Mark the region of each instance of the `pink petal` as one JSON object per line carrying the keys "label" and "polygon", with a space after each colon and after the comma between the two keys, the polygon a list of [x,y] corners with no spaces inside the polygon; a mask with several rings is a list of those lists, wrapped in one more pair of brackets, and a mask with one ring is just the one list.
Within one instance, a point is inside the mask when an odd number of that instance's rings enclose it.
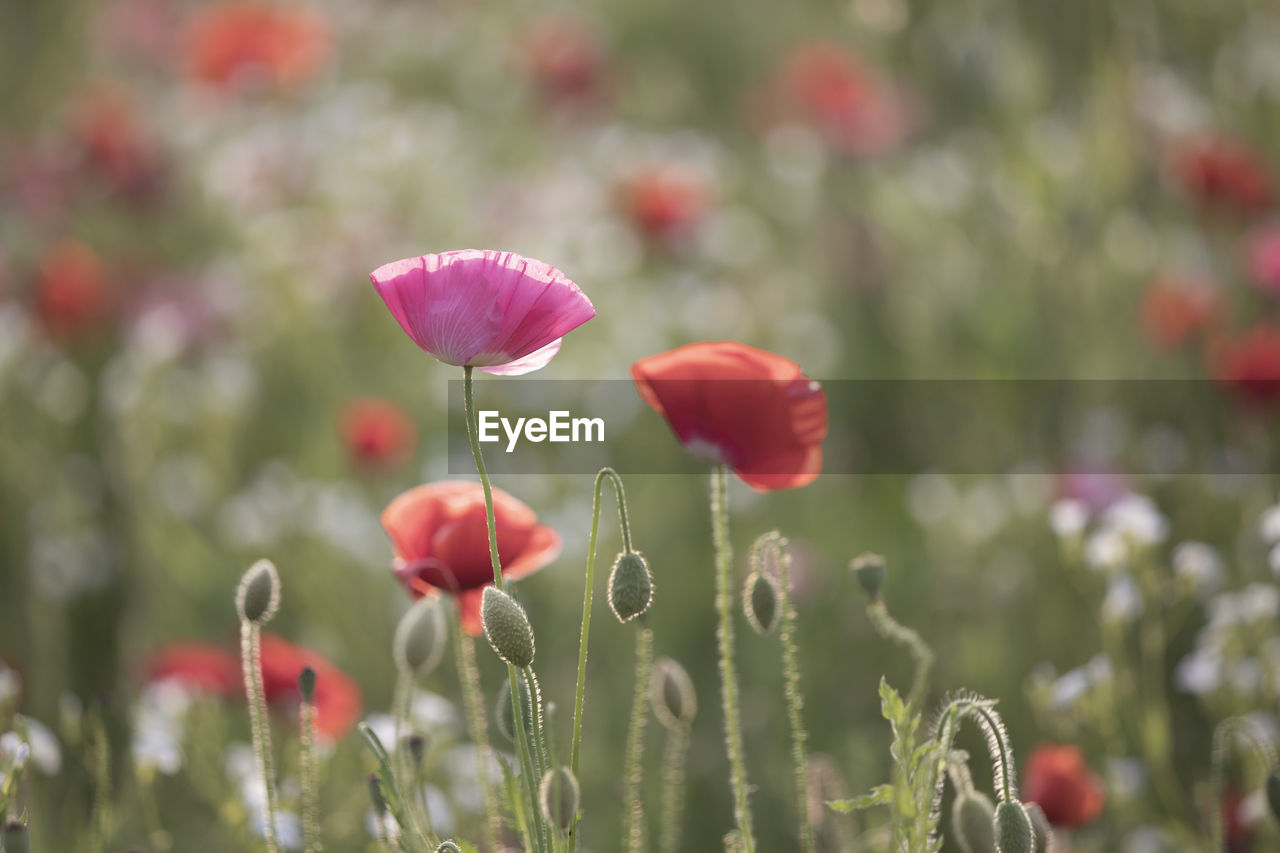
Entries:
{"label": "pink petal", "polygon": [[480,370],[497,375],[512,376],[525,374],[539,369],[547,365],[561,348],[562,338],[558,338],[549,344],[517,360],[498,365],[479,367]]}

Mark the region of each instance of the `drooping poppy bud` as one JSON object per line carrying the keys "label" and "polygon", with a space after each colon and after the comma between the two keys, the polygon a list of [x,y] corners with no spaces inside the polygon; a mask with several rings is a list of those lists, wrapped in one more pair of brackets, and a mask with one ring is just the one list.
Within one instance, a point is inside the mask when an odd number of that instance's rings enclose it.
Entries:
{"label": "drooping poppy bud", "polygon": [[994,805],[988,796],[980,791],[970,790],[957,797],[951,812],[953,837],[965,853],[995,853],[994,820]]}
{"label": "drooping poppy bud", "polygon": [[[501,685],[495,708],[495,719],[497,727],[507,740],[515,742],[516,735],[509,680],[504,680]],[[524,717],[526,731],[533,731],[533,713],[527,683],[522,679],[517,679],[520,698],[520,702]]]}
{"label": "drooping poppy bud", "polygon": [[774,581],[761,572],[753,572],[748,578],[744,588],[743,603],[745,614],[751,627],[762,636],[771,633],[776,624],[778,613],[777,603],[779,594]]}
{"label": "drooping poppy bud", "polygon": [[535,652],[534,634],[523,607],[504,591],[491,586],[484,588],[482,603],[482,620],[484,633],[495,653],[503,660],[522,669],[532,664]]}
{"label": "drooping poppy bud", "polygon": [[575,776],[569,768],[561,766],[557,769],[546,771],[539,785],[539,806],[545,820],[563,830],[568,830],[577,814],[580,797],[579,785]]}
{"label": "drooping poppy bud", "polygon": [[434,670],[442,658],[445,642],[445,626],[439,596],[429,596],[420,599],[412,605],[400,620],[393,641],[393,657],[398,668],[416,677],[424,676]]}
{"label": "drooping poppy bud", "polygon": [[647,562],[639,552],[629,551],[619,555],[612,568],[608,583],[608,597],[611,608],[619,621],[625,623],[645,613],[651,605],[653,596],[653,585]]}
{"label": "drooping poppy bud", "polygon": [[997,853],[1032,853],[1034,840],[1034,831],[1031,820],[1026,810],[1020,802],[1010,800],[1001,803],[996,808],[993,826]]}
{"label": "drooping poppy bud", "polygon": [[264,559],[256,562],[244,574],[237,591],[236,604],[239,615],[242,620],[261,626],[268,623],[278,609],[280,597],[280,582],[276,568],[271,561]]}
{"label": "drooping poppy bud", "polygon": [[870,553],[865,553],[853,559],[850,566],[858,582],[866,592],[869,597],[874,600],[879,596],[879,592],[885,578],[886,570],[884,558],[878,554]]}
{"label": "drooping poppy bud", "polygon": [[679,663],[670,658],[661,658],[655,663],[651,680],[650,698],[654,713],[662,724],[668,728],[685,727],[691,724],[696,714],[697,706],[695,690],[689,675]]}

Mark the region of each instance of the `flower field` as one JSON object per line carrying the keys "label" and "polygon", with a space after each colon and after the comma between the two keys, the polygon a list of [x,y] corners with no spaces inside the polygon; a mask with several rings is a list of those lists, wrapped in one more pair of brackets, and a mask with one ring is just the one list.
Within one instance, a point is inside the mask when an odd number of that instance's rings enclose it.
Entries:
{"label": "flower field", "polygon": [[211,851],[1001,853],[1262,853],[1280,848],[1280,203],[1280,10],[1255,0],[1196,3],[880,0],[725,5],[629,0],[531,5],[385,0],[73,0],[13,5],[0,14],[0,851]]}

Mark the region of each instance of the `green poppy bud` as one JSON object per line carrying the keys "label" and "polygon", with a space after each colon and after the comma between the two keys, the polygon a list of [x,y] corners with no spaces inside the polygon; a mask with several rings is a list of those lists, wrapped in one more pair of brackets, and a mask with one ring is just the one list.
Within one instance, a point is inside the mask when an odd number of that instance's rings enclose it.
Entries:
{"label": "green poppy bud", "polygon": [[545,820],[562,830],[567,830],[572,824],[577,814],[580,796],[579,784],[569,768],[562,766],[557,769],[546,771],[539,785],[539,801],[540,809]]}
{"label": "green poppy bud", "polygon": [[11,821],[3,826],[3,830],[0,834],[0,848],[7,853],[28,853],[29,847],[29,839],[27,827],[18,821]]}
{"label": "green poppy bud", "polygon": [[646,561],[639,552],[629,551],[619,555],[615,561],[610,574],[608,584],[608,597],[610,606],[618,620],[624,623],[645,613],[651,605],[653,596],[653,587],[651,575]]}
{"label": "green poppy bud", "polygon": [[405,741],[414,767],[420,766],[426,753],[426,740],[421,734],[413,733],[408,736]]}
{"label": "green poppy bud", "polygon": [[371,804],[375,813],[380,817],[386,814],[388,807],[384,794],[380,780],[376,774],[370,773],[367,778],[367,786]]}
{"label": "green poppy bud", "polygon": [[310,666],[304,666],[298,677],[298,685],[299,693],[304,702],[312,703],[316,684],[316,671]]}
{"label": "green poppy bud", "polygon": [[997,853],[1032,853],[1034,841],[1034,831],[1030,817],[1021,803],[1012,800],[1000,803],[996,808],[993,826]]}
{"label": "green poppy bud", "polygon": [[964,853],[995,853],[994,820],[994,806],[989,797],[980,791],[970,790],[959,795],[952,807],[951,818],[953,836]]}
{"label": "green poppy bud", "polygon": [[1023,804],[1031,821],[1034,833],[1033,846],[1034,853],[1049,853],[1053,847],[1053,839],[1052,828],[1043,809],[1038,803],[1028,802]]}
{"label": "green poppy bud", "polygon": [[416,677],[422,677],[434,670],[442,658],[445,644],[445,624],[439,596],[432,595],[420,599],[409,608],[399,622],[393,640],[393,658],[398,668]]}
{"label": "green poppy bud", "polygon": [[751,628],[762,636],[771,633],[777,622],[778,610],[777,606],[779,595],[774,581],[762,573],[753,572],[746,581],[743,598],[744,610]]}
{"label": "green poppy bud", "polygon": [[689,675],[679,663],[669,658],[662,658],[655,662],[651,678],[650,699],[655,715],[663,725],[669,728],[687,726],[691,724],[696,714],[697,706],[695,690]]}
{"label": "green poppy bud", "polygon": [[505,592],[492,586],[486,586],[483,592],[481,613],[484,632],[492,648],[501,659],[521,669],[531,665],[535,652],[534,634],[523,607]]}
{"label": "green poppy bud", "polygon": [[236,602],[237,611],[241,619],[259,625],[264,625],[272,618],[278,609],[280,597],[280,581],[276,568],[271,561],[264,559],[256,562],[244,573],[237,591]]}
{"label": "green poppy bud", "polygon": [[[494,711],[495,721],[498,729],[508,741],[516,742],[516,735],[509,680],[504,678],[500,688]],[[533,711],[527,684],[523,679],[517,679],[522,711],[524,715],[526,731],[533,731]]]}
{"label": "green poppy bud", "polygon": [[1280,820],[1280,767],[1272,769],[1268,774],[1265,781],[1265,792],[1267,801],[1272,815],[1278,820]]}
{"label": "green poppy bud", "polygon": [[871,599],[877,599],[886,574],[885,560],[882,556],[871,553],[864,553],[854,559],[851,563],[851,568],[856,578]]}

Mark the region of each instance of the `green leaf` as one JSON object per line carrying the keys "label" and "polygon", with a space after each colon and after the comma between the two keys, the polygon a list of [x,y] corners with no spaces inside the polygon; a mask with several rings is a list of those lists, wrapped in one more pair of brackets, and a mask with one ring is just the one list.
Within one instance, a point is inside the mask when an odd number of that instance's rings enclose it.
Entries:
{"label": "green leaf", "polygon": [[825,804],[836,812],[845,813],[891,803],[894,796],[894,788],[890,785],[879,785],[868,793],[852,799],[826,801]]}
{"label": "green leaf", "polygon": [[906,722],[907,718],[905,705],[899,693],[882,677],[879,687],[879,693],[882,705],[882,717],[888,721],[899,725]]}

